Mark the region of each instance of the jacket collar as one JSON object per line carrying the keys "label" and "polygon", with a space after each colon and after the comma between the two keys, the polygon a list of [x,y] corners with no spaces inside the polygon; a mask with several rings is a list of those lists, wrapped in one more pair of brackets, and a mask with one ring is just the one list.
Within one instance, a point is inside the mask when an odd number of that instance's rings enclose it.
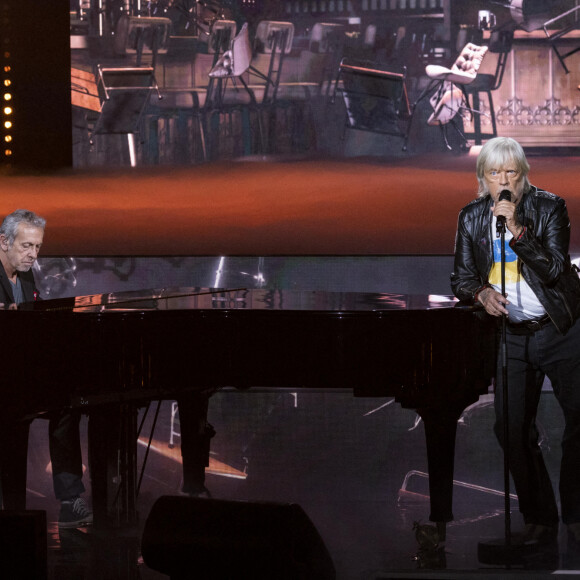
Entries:
{"label": "jacket collar", "polygon": [[8,278],[3,265],[0,261],[0,284],[3,291],[10,303],[14,302],[14,298],[12,290],[12,286]]}
{"label": "jacket collar", "polygon": [[[33,272],[30,270],[27,272],[19,272],[18,277],[21,283],[23,298],[23,302],[29,302],[35,300],[36,285]],[[13,303],[14,301],[12,286],[8,277],[2,264],[0,262],[0,302],[4,302]]]}

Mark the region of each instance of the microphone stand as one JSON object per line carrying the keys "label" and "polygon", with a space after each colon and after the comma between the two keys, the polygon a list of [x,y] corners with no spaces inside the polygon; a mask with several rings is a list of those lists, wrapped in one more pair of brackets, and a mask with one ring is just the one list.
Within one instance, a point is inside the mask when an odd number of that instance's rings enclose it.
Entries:
{"label": "microphone stand", "polygon": [[[504,498],[505,520],[505,545],[508,552],[511,546],[511,522],[510,499],[510,469],[509,434],[509,407],[508,388],[507,365],[507,338],[506,334],[507,322],[507,314],[502,314],[501,342],[500,344],[502,359],[502,377],[503,395],[502,399],[503,413],[503,440],[504,462]],[[506,261],[505,252],[505,241],[506,225],[505,220],[498,221],[498,230],[500,234],[501,260],[501,294],[506,297],[505,284],[505,265]],[[509,570],[510,562],[508,558],[507,566]]]}
{"label": "microphone stand", "polygon": [[[505,528],[504,538],[479,543],[478,550],[478,560],[483,563],[497,565],[505,565],[507,569],[511,569],[512,564],[522,563],[526,555],[525,546],[513,545],[511,536],[510,487],[510,478],[509,425],[509,407],[507,367],[507,338],[506,334],[507,324],[507,315],[502,314],[500,349],[502,367],[501,371],[503,391],[502,401],[503,415],[503,445],[504,467],[504,502],[505,518],[504,522]],[[504,298],[506,294],[505,287],[505,239],[506,227],[505,220],[497,221],[497,232],[500,236],[501,256],[501,292]]]}

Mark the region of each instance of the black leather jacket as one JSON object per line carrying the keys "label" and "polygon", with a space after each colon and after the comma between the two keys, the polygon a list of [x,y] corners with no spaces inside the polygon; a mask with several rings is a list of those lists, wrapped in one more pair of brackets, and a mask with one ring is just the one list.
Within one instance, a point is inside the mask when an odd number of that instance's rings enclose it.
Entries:
{"label": "black leather jacket", "polygon": [[[532,186],[517,207],[519,221],[526,227],[520,239],[511,241],[511,247],[518,256],[521,273],[536,295],[559,331],[564,335],[580,314],[580,299],[578,287],[571,275],[578,278],[571,268],[568,254],[570,234],[570,224],[565,201],[553,194]],[[473,303],[476,291],[487,283],[493,260],[493,236],[497,235],[492,230],[492,199],[489,195],[473,201],[460,211],[456,237],[454,271],[451,275],[451,286],[454,293],[462,302]]]}

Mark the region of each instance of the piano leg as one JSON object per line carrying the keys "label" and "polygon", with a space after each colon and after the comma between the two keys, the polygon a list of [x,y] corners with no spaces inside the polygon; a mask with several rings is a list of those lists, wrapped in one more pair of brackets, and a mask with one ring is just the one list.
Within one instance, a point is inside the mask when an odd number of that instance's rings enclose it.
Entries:
{"label": "piano leg", "polygon": [[[91,409],[89,416],[89,460],[91,476],[92,499],[95,528],[102,529],[111,527],[130,526],[137,523],[138,517],[136,506],[137,457],[137,408],[133,405],[128,403],[119,405],[104,405]],[[179,412],[183,469],[183,492],[192,495],[198,495],[206,491],[205,484],[205,467],[209,465],[209,455],[210,441],[215,433],[212,427],[207,422],[209,394],[193,392],[181,394],[177,400]]]}
{"label": "piano leg", "polygon": [[431,511],[429,519],[441,525],[454,519],[452,507],[455,447],[457,427],[457,422],[466,406],[462,404],[456,406],[450,405],[444,408],[422,408],[417,410],[424,423],[427,452]]}
{"label": "piano leg", "polygon": [[137,409],[133,404],[124,403],[119,405],[103,405],[91,410],[89,414],[89,427],[88,436],[94,527],[101,529],[112,527],[136,525],[138,518],[136,503]]}
{"label": "piano leg", "polygon": [[0,499],[3,509],[18,510],[25,510],[26,504],[27,462],[28,444],[30,421],[10,421],[2,418],[0,429]]}
{"label": "piano leg", "polygon": [[191,392],[180,395],[177,400],[180,426],[183,479],[183,485],[182,492],[191,495],[198,495],[207,491],[205,487],[205,469],[209,464],[210,440],[216,434],[213,428],[207,421],[209,395],[205,393]]}

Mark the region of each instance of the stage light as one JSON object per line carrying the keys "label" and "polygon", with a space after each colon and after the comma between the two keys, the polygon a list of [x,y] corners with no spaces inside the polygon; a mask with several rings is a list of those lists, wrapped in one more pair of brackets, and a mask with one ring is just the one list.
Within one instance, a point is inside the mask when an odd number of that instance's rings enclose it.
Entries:
{"label": "stage light", "polygon": [[[0,88],[1,141],[5,146],[0,151],[0,166],[4,160],[13,168],[36,170],[55,167],[69,167],[72,163],[72,118],[70,107],[70,3],[63,0],[53,0],[48,3],[35,0],[0,0]],[[42,51],[35,50],[29,39],[35,38],[34,46],[44,46]],[[38,87],[41,87],[42,98],[38,99]]]}

